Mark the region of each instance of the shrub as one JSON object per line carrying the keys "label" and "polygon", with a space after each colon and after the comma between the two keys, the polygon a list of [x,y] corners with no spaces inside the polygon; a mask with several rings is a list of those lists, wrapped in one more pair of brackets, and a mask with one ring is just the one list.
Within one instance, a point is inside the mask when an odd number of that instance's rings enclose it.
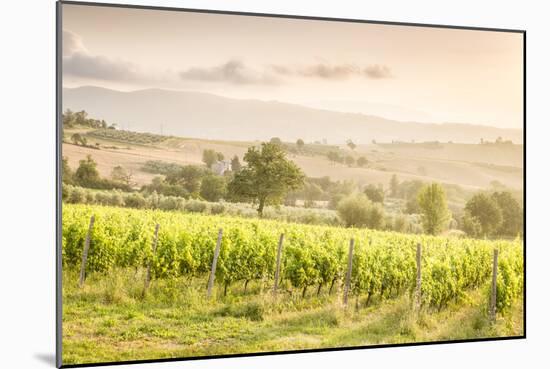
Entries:
{"label": "shrub", "polygon": [[135,194],[131,194],[124,197],[124,203],[126,207],[139,208],[143,208],[147,207],[147,201],[141,194],[137,194],[133,193]]}
{"label": "shrub", "polygon": [[183,210],[184,208],[184,200],[180,198],[171,196],[161,196],[158,204],[158,208],[162,210]]}
{"label": "shrub", "polygon": [[220,203],[217,203],[212,205],[210,210],[211,214],[223,214],[225,211],[225,207],[224,205]]}
{"label": "shrub", "polygon": [[355,194],[347,197],[340,201],[337,208],[338,213],[347,227],[366,227],[379,229],[383,226],[384,214],[382,208],[378,205],[373,205],[371,201],[363,194]]}
{"label": "shrub", "polygon": [[85,192],[82,188],[76,187],[71,190],[68,200],[69,203],[85,203]]}
{"label": "shrub", "polygon": [[124,204],[124,200],[121,194],[122,193],[117,192],[110,194],[109,205],[114,206],[123,206]]}
{"label": "shrub", "polygon": [[207,205],[203,202],[196,200],[190,200],[185,204],[184,209],[189,212],[193,212],[200,213],[205,212],[207,208]]}

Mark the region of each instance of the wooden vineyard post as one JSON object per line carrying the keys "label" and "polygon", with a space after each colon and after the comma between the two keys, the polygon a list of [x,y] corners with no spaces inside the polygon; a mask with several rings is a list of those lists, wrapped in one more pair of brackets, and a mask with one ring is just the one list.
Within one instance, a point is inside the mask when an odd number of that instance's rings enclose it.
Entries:
{"label": "wooden vineyard post", "polygon": [[217,262],[219,255],[222,238],[223,233],[223,229],[221,227],[219,230],[216,247],[214,253],[212,264],[211,271],[209,279],[207,293],[207,297],[210,297],[211,295],[212,290],[215,278],[215,275]]}
{"label": "wooden vineyard post", "polygon": [[415,305],[415,310],[419,310],[421,306],[421,295],[422,273],[422,267],[421,263],[422,255],[422,247],[420,243],[417,244],[416,257],[416,263],[417,273],[416,282]]}
{"label": "wooden vineyard post", "polygon": [[344,296],[344,305],[347,305],[348,301],[348,297],[350,288],[352,272],[353,249],[354,245],[354,240],[352,237],[350,240],[348,258],[348,264],[345,283]]}
{"label": "wooden vineyard post", "polygon": [[490,308],[490,318],[493,323],[496,319],[496,309],[497,287],[497,283],[498,261],[498,249],[494,250],[493,258],[493,262],[492,283],[491,295]]}
{"label": "wooden vineyard post", "polygon": [[82,259],[80,275],[79,286],[82,287],[84,283],[85,279],[87,258],[88,254],[91,237],[91,234],[95,220],[95,216],[93,214],[90,219],[89,227],[88,230],[84,245],[84,247],[82,255]]}
{"label": "wooden vineyard post", "polygon": [[[152,247],[153,257],[155,256],[157,245],[158,237],[158,233],[160,225],[157,223],[155,227],[154,235],[153,240]],[[147,268],[146,278],[145,285],[145,289],[148,289],[150,283],[151,277],[151,259],[148,263]]]}
{"label": "wooden vineyard post", "polygon": [[282,233],[279,240],[277,254],[276,263],[275,278],[274,283],[273,294],[276,298],[277,293],[279,280],[280,270],[280,266],[282,250],[284,239],[284,233]]}

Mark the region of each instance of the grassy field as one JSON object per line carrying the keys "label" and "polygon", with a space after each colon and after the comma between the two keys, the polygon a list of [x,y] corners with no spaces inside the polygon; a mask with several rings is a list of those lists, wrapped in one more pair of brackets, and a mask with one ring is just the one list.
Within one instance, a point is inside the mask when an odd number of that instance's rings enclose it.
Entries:
{"label": "grassy field", "polygon": [[193,279],[179,278],[153,281],[148,291],[144,293],[144,269],[116,269],[106,275],[91,274],[82,288],[78,288],[78,271],[65,270],[63,277],[63,363],[70,364],[111,361],[167,358],[352,346],[359,346],[392,343],[419,342],[521,335],[523,327],[523,301],[517,301],[510,312],[498,318],[494,325],[487,318],[485,288],[470,292],[460,300],[441,310],[422,311],[416,315],[412,311],[408,295],[386,300],[372,300],[367,308],[363,298],[353,298],[347,308],[341,304],[341,288],[329,295],[325,292],[317,297],[313,290],[305,299],[282,291],[275,301],[268,286],[262,287],[259,282],[251,282],[245,293],[242,284],[232,284],[228,296],[222,297],[222,291],[215,290],[213,298],[207,299],[205,295],[206,277]]}
{"label": "grassy field", "polygon": [[[503,145],[445,144],[438,144],[438,149],[427,148],[421,144],[382,144],[360,145],[353,152],[342,144],[340,153],[356,157],[365,156],[369,162],[367,167],[361,168],[332,163],[323,155],[301,155],[293,154],[289,157],[310,177],[330,176],[332,180],[352,180],[362,184],[388,184],[392,175],[397,174],[400,180],[410,180],[435,181],[458,185],[470,190],[486,189],[495,180],[513,189],[521,189],[523,182],[522,170],[523,154],[521,145]],[[184,165],[191,164],[202,165],[202,153],[206,148],[222,152],[227,159],[237,155],[241,160],[248,147],[259,143],[252,142],[208,140],[189,138],[171,137],[159,143],[139,145],[132,143],[91,136],[87,136],[88,142],[92,147],[98,142],[102,148],[98,150],[68,143],[63,143],[63,155],[67,157],[72,168],[77,168],[79,160],[85,159],[87,155],[91,155],[98,165],[101,176],[108,177],[115,166],[120,165],[132,171],[134,180],[140,185],[149,183],[155,175],[141,170],[147,160],[157,160]],[[82,129],[66,129],[65,134],[68,138],[74,133],[87,133]]]}

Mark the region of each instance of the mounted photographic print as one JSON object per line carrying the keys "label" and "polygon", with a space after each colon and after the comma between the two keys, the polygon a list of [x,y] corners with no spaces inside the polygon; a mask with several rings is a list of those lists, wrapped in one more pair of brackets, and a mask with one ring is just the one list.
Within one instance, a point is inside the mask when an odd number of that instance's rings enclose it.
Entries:
{"label": "mounted photographic print", "polygon": [[70,2],[58,2],[58,126],[57,365],[65,367],[112,363],[177,360],[519,338],[525,338],[525,180],[524,31],[151,7]]}

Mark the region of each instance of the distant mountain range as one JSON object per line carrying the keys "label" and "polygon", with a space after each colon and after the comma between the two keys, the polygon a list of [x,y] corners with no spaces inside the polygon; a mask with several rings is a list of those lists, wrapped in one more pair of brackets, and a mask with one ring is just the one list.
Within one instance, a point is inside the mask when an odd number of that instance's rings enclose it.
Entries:
{"label": "distant mountain range", "polygon": [[234,99],[200,92],[151,89],[126,92],[91,86],[74,88],[63,88],[63,108],[75,111],[86,110],[91,117],[116,124],[121,129],[199,138],[244,141],[267,140],[273,137],[278,137],[285,141],[294,141],[301,138],[308,142],[326,139],[329,144],[344,143],[348,138],[359,144],[370,143],[373,139],[379,142],[400,141],[429,141],[473,143],[479,142],[481,138],[493,141],[498,137],[518,143],[523,141],[523,131],[518,129],[505,129],[488,126],[453,123],[438,124],[414,122],[402,122],[364,114],[338,112],[273,101],[249,100]]}

